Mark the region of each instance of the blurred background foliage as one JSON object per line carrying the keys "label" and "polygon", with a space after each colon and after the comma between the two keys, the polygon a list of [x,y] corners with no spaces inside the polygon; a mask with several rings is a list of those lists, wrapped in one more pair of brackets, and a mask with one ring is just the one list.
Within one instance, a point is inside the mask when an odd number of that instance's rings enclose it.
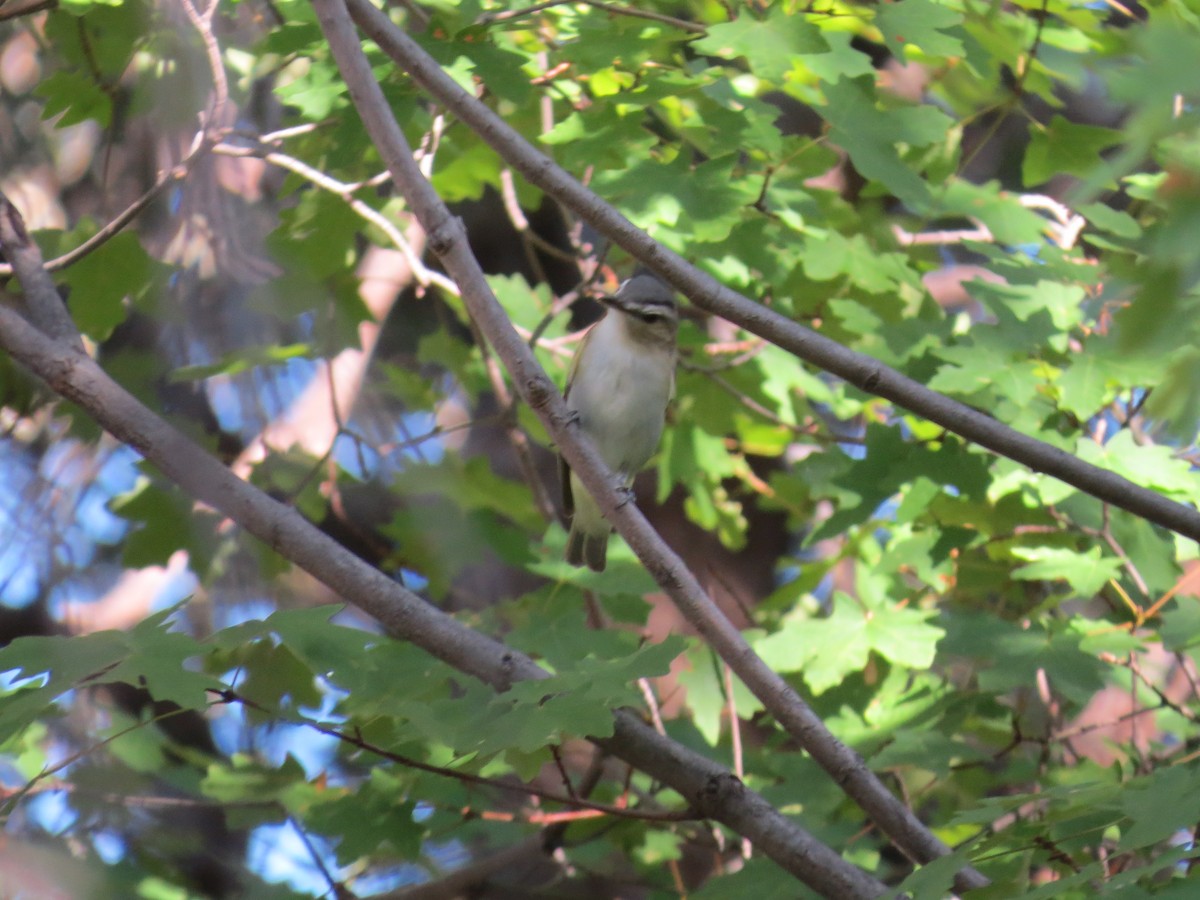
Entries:
{"label": "blurred background foliage", "polygon": [[[366,138],[307,1],[221,3],[212,21],[218,78],[186,0],[63,1],[22,14],[0,6],[0,184],[53,260],[136,204],[132,225],[54,274],[91,349],[112,376],[238,471],[423,597],[543,661],[555,683],[497,696],[379,630],[317,583],[172,486],[6,359],[0,366],[0,668],[9,672],[0,706],[1,894],[93,897],[374,896],[477,865],[477,897],[799,896],[804,889],[720,827],[608,818],[546,823],[534,798],[462,777],[561,789],[564,775],[601,802],[682,808],[683,800],[580,740],[611,729],[610,708],[629,704],[661,716],[667,734],[718,759],[852,862],[922,898],[948,891],[948,866],[910,867],[688,630],[618,538],[603,576],[565,567],[552,449],[536,417],[518,405]],[[519,3],[435,0],[393,3],[388,10],[460,83],[656,239],[744,294],[1028,434],[1187,504],[1199,501],[1200,11],[1194,3],[932,0],[775,2]],[[1195,546],[810,368],[762,340],[690,308],[682,329],[678,391],[659,456],[638,484],[639,503],[760,653],[956,852],[994,880],[985,897],[1194,896],[1191,857],[1200,816]],[[633,262],[517,175],[370,45],[378,78],[433,184],[461,217],[500,302],[559,384],[598,294],[633,272]],[[196,144],[199,115],[219,116],[216,146]]]}

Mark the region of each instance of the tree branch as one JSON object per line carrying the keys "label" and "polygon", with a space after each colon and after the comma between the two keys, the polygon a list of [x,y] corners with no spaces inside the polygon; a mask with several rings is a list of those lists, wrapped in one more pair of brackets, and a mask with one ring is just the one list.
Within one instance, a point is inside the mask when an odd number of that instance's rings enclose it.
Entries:
{"label": "tree branch", "polygon": [[[319,20],[351,96],[377,149],[428,235],[429,244],[460,288],[468,311],[508,369],[521,396],[542,421],[564,457],[650,573],[688,621],[733,670],[785,730],[800,743],[906,855],[923,864],[949,853],[949,848],[881,783],[857,753],[838,740],[788,683],[757,656],[736,627],[723,614],[680,559],[618,489],[616,479],[577,427],[575,418],[498,303],[471,252],[462,222],[453,216],[413,161],[411,150],[377,82],[340,0],[313,0]],[[982,886],[988,881],[968,866],[959,875],[960,889]],[[408,40],[389,24],[379,42],[390,41],[392,32]]]}
{"label": "tree branch", "polygon": [[557,6],[580,2],[587,6],[602,10],[613,15],[621,15],[645,19],[662,23],[695,34],[707,34],[707,27],[702,24],[685,20],[649,10],[640,9],[635,6],[623,6],[598,0],[548,0],[522,9],[503,11],[495,13],[483,14],[476,19],[476,24],[488,25],[534,14]]}
{"label": "tree branch", "polygon": [[48,336],[68,342],[77,350],[83,351],[82,339],[65,305],[44,265],[40,250],[28,233],[19,211],[4,194],[0,192],[0,248],[16,273],[24,291],[17,300],[29,322]]}
{"label": "tree branch", "polygon": [[[595,802],[572,795],[564,795],[541,789],[532,784],[507,781],[427,763],[377,745],[363,738],[361,734],[333,727],[303,716],[286,716],[276,710],[242,696],[234,690],[219,691],[220,702],[246,706],[270,717],[284,721],[291,725],[301,726],[407,768],[477,787],[487,787],[497,791],[527,796],[604,816],[655,822],[670,822],[693,821],[700,817],[694,810],[648,810]],[[526,821],[537,821],[526,814]]]}
{"label": "tree branch", "polygon": [[292,156],[264,147],[242,147],[221,143],[212,148],[214,155],[260,158],[267,162],[292,172],[340,198],[358,215],[381,230],[404,256],[416,280],[423,286],[433,284],[450,294],[458,296],[458,288],[451,280],[423,265],[420,254],[406,235],[387,216],[352,195],[368,183],[349,184],[338,181],[325,173]]}
{"label": "tree branch", "polygon": [[869,356],[850,349],[736,293],[658,243],[526,141],[487,106],[463,90],[423,50],[366,0],[345,0],[352,16],[368,35],[421,86],[492,147],[509,165],[673,285],[700,307],[726,319],[863,390],[886,399],[996,453],[1068,483],[1082,491],[1185,536],[1200,541],[1200,512],[1022,433],[978,411],[930,389]]}

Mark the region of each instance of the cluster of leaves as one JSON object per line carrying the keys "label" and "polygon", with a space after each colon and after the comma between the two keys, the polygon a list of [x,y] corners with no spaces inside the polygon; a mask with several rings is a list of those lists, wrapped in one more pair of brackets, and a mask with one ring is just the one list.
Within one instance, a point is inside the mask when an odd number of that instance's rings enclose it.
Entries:
{"label": "cluster of leaves", "polygon": [[[8,814],[31,795],[69,789],[76,817],[72,827],[93,834],[116,830],[132,841],[122,865],[93,882],[93,896],[116,896],[141,868],[153,868],[153,844],[137,845],[130,810],[168,795],[176,804],[221,804],[238,828],[302,821],[308,834],[334,848],[336,863],[352,870],[362,858],[384,867],[419,858],[424,844],[450,840],[503,842],[504,821],[520,820],[523,791],[504,776],[533,780],[546,763],[545,748],[559,745],[570,735],[611,736],[613,708],[637,703],[636,678],[663,674],[682,647],[676,640],[640,647],[633,633],[591,634],[576,616],[544,602],[512,634],[513,644],[539,646],[550,676],[498,695],[484,686],[457,678],[452,670],[415,648],[348,624],[330,623],[340,608],[322,607],[280,612],[217,631],[201,642],[172,621],[177,607],[152,615],[128,632],[106,631],[83,636],[19,638],[0,652],[0,664],[11,676],[0,707],[0,743],[27,783],[5,800]],[[135,717],[115,711],[96,714],[93,743],[66,759],[51,763],[43,742],[82,691],[94,696],[113,684],[136,684],[157,702]],[[267,727],[296,737],[276,754],[266,750],[206,756],[172,741],[168,733],[149,726],[198,711],[225,717],[236,728]],[[312,740],[332,739],[346,749],[336,770],[307,771],[299,760],[310,757]],[[629,786],[607,785],[592,798],[598,803],[620,803]],[[640,778],[635,785],[646,801],[660,789]],[[177,765],[180,753],[189,756],[184,772]]]}
{"label": "cluster of leaves", "polygon": [[[749,4],[736,15],[706,0],[637,4],[651,19],[578,2],[510,13],[501,3],[440,0],[424,4],[419,41],[456,79],[655,238],[745,294],[1023,432],[1186,503],[1200,503],[1190,450],[1200,418],[1197,355],[1197,75],[1200,23],[1185,2],[1167,0],[1143,22],[1116,4],[938,2]],[[755,521],[786,522],[773,593],[751,599],[754,649],[798,686],[837,736],[865,756],[957,852],[905,881],[915,896],[940,897],[964,860],[994,879],[991,896],[1185,895],[1192,888],[1186,859],[1200,810],[1189,785],[1197,703],[1194,598],[1175,594],[1194,549],[1140,518],[973,446],[887,402],[817,374],[775,346],[729,339],[698,316],[683,326],[677,401],[656,467],[659,501],[681,493],[686,517],[734,553],[748,550]],[[49,765],[46,735],[66,697],[84,686],[127,681],[184,710],[237,707],[249,728],[286,724],[341,733],[341,752],[319,773],[258,751],[199,761],[171,789],[226,806],[244,827],[290,820],[331,841],[348,872],[415,860],[432,841],[508,844],[513,825],[466,814],[513,798],[404,761],[474,776],[532,778],[568,737],[606,736],[614,706],[641,704],[634,680],[660,675],[682,650],[686,711],[665,725],[670,736],[723,760],[732,757],[731,707],[741,721],[744,780],[856,864],[897,883],[907,874],[882,841],[860,837],[861,811],[782,735],[697,640],[644,647],[627,632],[586,630],[585,589],[620,627],[645,628],[651,585],[626,551],[603,576],[574,573],[561,563],[562,529],[542,519],[529,483],[441,444],[388,470],[387,487],[402,502],[381,531],[393,544],[386,565],[418,576],[437,603],[487,554],[551,584],[473,615],[472,623],[541,659],[553,678],[496,696],[413,650],[360,630],[328,626],[329,611],[283,612],[197,640],[151,619],[129,633],[16,643],[0,655],[0,668],[47,675],[0,698],[0,737],[27,780]],[[254,290],[248,304],[282,320],[337,323],[304,342],[237,354],[182,379],[328,354],[352,343],[363,314],[351,276],[363,236],[386,243],[338,198],[289,174],[271,251],[283,274]],[[382,167],[358,121],[308,2],[273,3],[280,27],[225,52],[243,98],[268,77],[291,125],[311,125],[286,141],[286,152],[350,185],[368,182]],[[38,89],[61,123],[113,120],[112,87],[129,70],[135,107],[154,102],[150,79],[178,41],[147,3],[65,5],[47,18],[58,68]],[[403,362],[381,358],[378,389],[408,412],[433,412],[462,398],[476,412],[494,387],[460,302],[450,295],[406,318]],[[447,201],[469,203],[501,188],[503,163],[469,127],[449,121],[373,46],[370,57],[412,145],[434,149],[431,183]],[[113,715],[93,753],[52,775],[78,801],[80,834],[123,828],[120,804],[85,796],[98,776],[131,796],[159,790],[158,768],[175,753],[160,733]],[[231,539],[159,485],[145,482],[121,509],[136,529],[122,547],[128,565],[148,565],[186,547],[199,576],[218,581]],[[109,241],[69,274],[85,333],[103,342],[132,307],[152,316],[159,267],[132,237]],[[669,887],[680,845],[702,830],[629,821],[582,836],[576,862],[602,871],[618,854],[642,884]],[[546,286],[496,274],[491,287],[552,374],[564,378],[570,327]],[[1130,696],[1141,738],[1102,756],[1076,746],[1094,721],[1078,718],[1100,696]],[[275,455],[253,477],[319,520],[330,493],[306,461]],[[796,889],[762,859],[712,881],[698,896]],[[987,271],[955,302],[930,290],[936,275]],[[348,489],[376,473],[338,456],[337,482]],[[630,791],[673,808],[685,804],[635,775]],[[393,218],[403,205],[382,191],[359,199]],[[1165,660],[1186,690],[1144,673],[1150,660]],[[154,866],[131,849],[114,879]],[[546,444],[540,422],[519,408],[519,428]],[[616,803],[627,786],[604,782],[592,799]],[[517,180],[520,205],[535,210],[545,199]],[[1070,189],[1068,209],[1033,196]],[[919,77],[918,97],[904,96],[903,77]]]}

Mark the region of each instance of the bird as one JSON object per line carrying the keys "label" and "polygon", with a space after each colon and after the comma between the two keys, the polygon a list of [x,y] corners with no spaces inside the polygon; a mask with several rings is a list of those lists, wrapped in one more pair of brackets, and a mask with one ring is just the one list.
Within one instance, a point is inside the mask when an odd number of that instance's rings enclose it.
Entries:
{"label": "bird", "polygon": [[[601,457],[629,491],[634,478],[657,449],[663,430],[667,406],[674,395],[676,344],[679,316],[674,292],[654,276],[640,273],[624,282],[615,294],[600,298],[607,312],[585,335],[573,361],[564,396],[580,428],[591,439]],[[599,572],[605,570],[608,539],[612,528],[580,480],[560,456],[560,469],[564,506],[570,524],[565,557],[569,564]]]}

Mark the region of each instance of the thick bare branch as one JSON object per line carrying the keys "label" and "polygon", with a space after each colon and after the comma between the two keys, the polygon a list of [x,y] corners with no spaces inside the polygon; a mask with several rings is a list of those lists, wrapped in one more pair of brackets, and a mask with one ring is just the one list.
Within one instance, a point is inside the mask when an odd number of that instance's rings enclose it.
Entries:
{"label": "thick bare branch", "polygon": [[932,390],[876,360],[802,326],[728,288],[657,242],[533,147],[484,104],[460,88],[429,56],[367,0],[346,0],[353,17],[371,38],[432,96],[491,145],[508,164],[688,296],[698,306],[724,318],[868,392],[883,397],[967,439],[1030,468],[1055,477],[1091,495],[1194,540],[1200,540],[1200,512],[1020,432],[976,410]]}

